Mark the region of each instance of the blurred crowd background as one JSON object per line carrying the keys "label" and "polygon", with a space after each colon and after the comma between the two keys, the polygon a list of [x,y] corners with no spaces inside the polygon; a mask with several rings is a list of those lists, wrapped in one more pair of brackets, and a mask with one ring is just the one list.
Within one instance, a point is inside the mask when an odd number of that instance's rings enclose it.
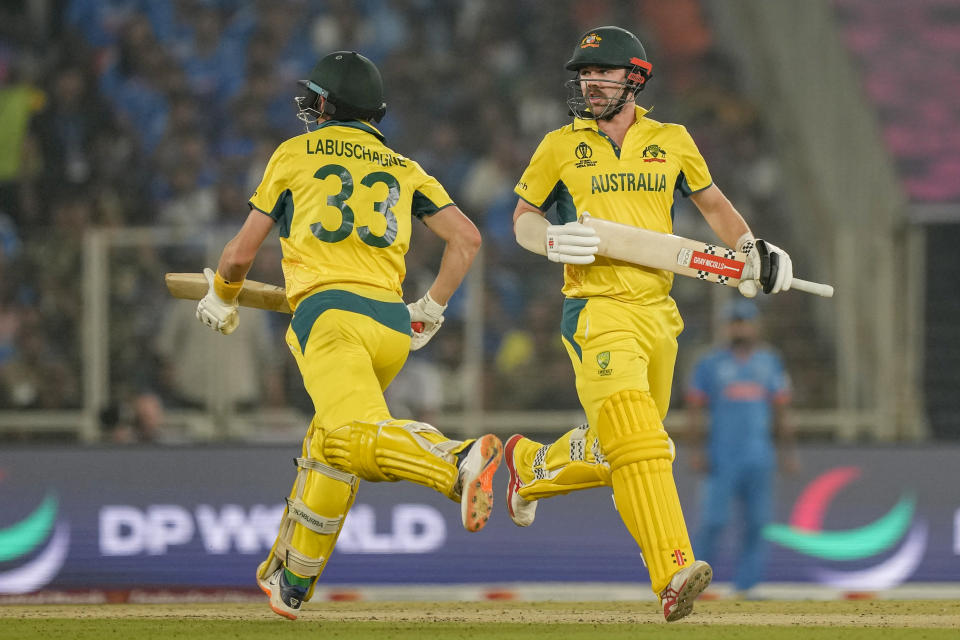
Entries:
{"label": "blurred crowd background", "polygon": [[[617,23],[638,33],[654,66],[654,78],[639,102],[654,107],[651,118],[687,125],[720,186],[761,236],[792,247],[790,231],[802,213],[781,195],[783,169],[771,133],[712,23],[711,3],[698,0],[452,2],[441,0],[155,0],[37,0],[0,6],[0,411],[83,409],[88,403],[85,359],[92,340],[107,340],[110,373],[95,413],[102,440],[119,442],[173,439],[171,414],[210,408],[209,379],[219,369],[233,372],[226,414],[277,409],[309,412],[309,401],[281,339],[288,317],[244,310],[239,334],[215,344],[193,317],[194,304],[169,299],[161,281],[165,271],[200,271],[245,217],[249,198],[275,145],[304,131],[295,114],[296,79],[305,77],[318,57],[332,50],[356,49],[376,61],[384,76],[388,114],[380,125],[389,146],[415,159],[441,182],[485,236],[482,265],[451,305],[445,326],[427,349],[415,354],[388,394],[394,413],[429,420],[463,411],[469,401],[489,412],[578,411],[572,373],[559,337],[561,271],[557,266],[524,253],[512,238],[513,186],[543,134],[567,122],[563,66],[580,34],[590,27]],[[910,100],[880,64],[866,80],[870,95],[903,98],[882,106],[893,127],[884,134],[899,151],[910,190],[939,199],[959,198],[957,111]],[[799,409],[831,408],[836,404],[833,338],[818,335],[808,298],[794,294],[762,301],[766,338],[785,355]],[[674,404],[696,353],[718,338],[718,308],[733,292],[678,278],[674,293],[685,319]],[[867,62],[889,57],[878,2],[837,0],[838,18]],[[417,299],[431,282],[442,247],[425,228],[418,228],[408,258],[407,300]],[[96,252],[109,264],[107,336],[84,333],[89,273]],[[707,239],[713,236],[693,207],[682,201],[677,208],[676,233]],[[280,284],[278,247],[275,242],[256,262],[251,278]],[[0,438],[25,440],[76,437],[68,433],[7,427]],[[470,339],[469,315],[482,308],[482,335]],[[941,123],[927,138],[908,128],[917,121]],[[107,248],[88,240],[93,229],[114,232]],[[479,376],[462,370],[468,348],[481,367]],[[924,56],[907,50],[915,67],[922,68]]]}

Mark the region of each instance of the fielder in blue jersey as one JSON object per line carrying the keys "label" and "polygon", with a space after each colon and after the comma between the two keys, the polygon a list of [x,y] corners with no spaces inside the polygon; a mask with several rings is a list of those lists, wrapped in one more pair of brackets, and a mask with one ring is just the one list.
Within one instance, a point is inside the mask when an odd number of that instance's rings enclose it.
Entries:
{"label": "fielder in blue jersey", "polygon": [[777,443],[780,447],[785,468],[792,471],[796,466],[792,450],[792,434],[784,413],[790,402],[790,380],[777,353],[760,343],[756,305],[743,299],[727,309],[728,343],[700,357],[695,365],[687,393],[690,432],[694,443],[691,466],[707,475],[702,491],[703,504],[699,531],[695,539],[698,556],[713,565],[719,540],[738,503],[742,510],[742,533],[740,553],[732,583],[737,593],[746,597],[763,576],[766,552],[761,530],[771,519],[774,477],[777,466]]}

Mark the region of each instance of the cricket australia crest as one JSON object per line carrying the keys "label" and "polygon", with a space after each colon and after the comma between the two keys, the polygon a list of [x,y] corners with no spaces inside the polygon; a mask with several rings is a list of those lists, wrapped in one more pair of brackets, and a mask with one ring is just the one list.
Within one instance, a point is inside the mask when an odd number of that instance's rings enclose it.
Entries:
{"label": "cricket australia crest", "polygon": [[662,163],[666,162],[666,157],[667,153],[665,149],[656,144],[651,144],[644,148],[642,152],[643,162],[655,162]]}
{"label": "cricket australia crest", "polygon": [[599,368],[598,372],[600,376],[608,376],[612,374],[612,369],[608,368],[611,360],[611,355],[609,351],[605,351],[597,354],[596,359]]}

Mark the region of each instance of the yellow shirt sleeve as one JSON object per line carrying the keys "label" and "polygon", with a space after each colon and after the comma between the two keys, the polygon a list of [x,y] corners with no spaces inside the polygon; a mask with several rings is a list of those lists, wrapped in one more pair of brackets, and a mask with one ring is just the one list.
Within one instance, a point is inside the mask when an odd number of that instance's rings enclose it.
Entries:
{"label": "yellow shirt sleeve", "polygon": [[681,172],[677,184],[678,188],[685,197],[709,187],[713,182],[705,161],[695,143],[685,127],[678,125],[679,131]]}
{"label": "yellow shirt sleeve", "polygon": [[280,145],[274,152],[267,165],[262,180],[249,201],[250,206],[266,214],[277,221],[284,213],[286,198],[289,192],[282,170],[282,165],[285,154],[285,145]]}
{"label": "yellow shirt sleeve", "polygon": [[411,214],[419,219],[430,216],[442,209],[455,203],[438,180],[424,171],[419,164],[414,162],[416,169],[421,175],[421,181],[414,191],[411,204]]}
{"label": "yellow shirt sleeve", "polygon": [[518,196],[533,206],[545,210],[551,206],[555,189],[560,178],[560,164],[554,158],[550,135],[547,135],[541,142],[532,157],[529,164],[522,175],[514,190]]}

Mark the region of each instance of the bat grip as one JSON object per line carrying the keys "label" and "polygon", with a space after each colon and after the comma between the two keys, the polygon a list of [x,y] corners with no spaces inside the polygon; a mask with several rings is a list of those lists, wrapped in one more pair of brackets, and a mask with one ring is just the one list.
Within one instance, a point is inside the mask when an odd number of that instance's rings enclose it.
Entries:
{"label": "bat grip", "polygon": [[790,285],[790,289],[802,291],[824,297],[831,298],[834,294],[834,289],[832,285],[818,283],[796,278],[793,278]]}

